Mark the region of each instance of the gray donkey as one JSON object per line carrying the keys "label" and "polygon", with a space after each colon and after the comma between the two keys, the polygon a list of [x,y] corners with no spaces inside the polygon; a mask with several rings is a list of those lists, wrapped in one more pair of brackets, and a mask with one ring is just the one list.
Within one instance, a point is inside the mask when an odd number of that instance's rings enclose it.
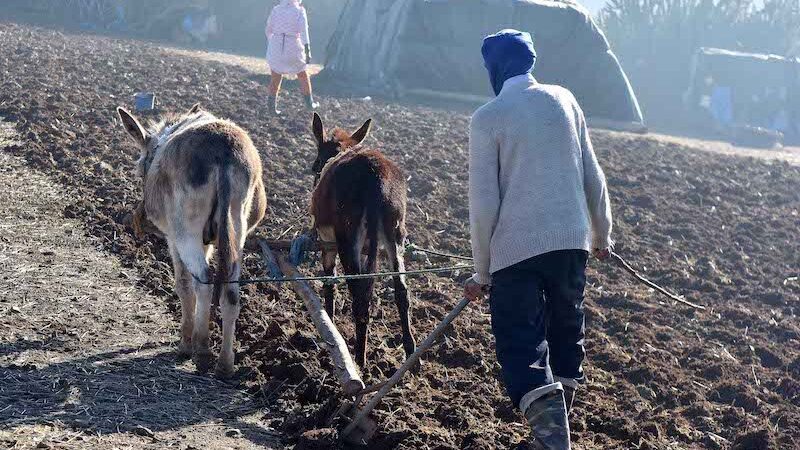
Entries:
{"label": "gray donkey", "polygon": [[[216,367],[216,375],[225,379],[233,374],[235,325],[240,309],[239,285],[225,282],[238,280],[241,272],[241,257],[247,234],[257,226],[265,215],[266,198],[260,157],[247,133],[232,122],[219,119],[195,105],[189,112],[169,117],[146,130],[131,113],[120,107],[117,111],[127,132],[141,149],[137,170],[143,185],[143,201],[135,215],[134,225],[136,229],[145,216],[166,236],[172,260],[177,293],[181,301],[182,320],[179,355],[192,358],[200,372],[209,370],[212,355],[209,346],[209,320],[211,304],[219,303],[222,315],[223,331],[222,347]],[[209,262],[216,245],[218,269],[212,282]]]}

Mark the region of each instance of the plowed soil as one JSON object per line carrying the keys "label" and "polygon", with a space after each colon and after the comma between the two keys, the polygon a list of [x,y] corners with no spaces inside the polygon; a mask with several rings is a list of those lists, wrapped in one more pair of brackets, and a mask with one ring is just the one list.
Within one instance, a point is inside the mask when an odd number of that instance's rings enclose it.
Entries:
{"label": "plowed soil", "polygon": [[[619,252],[656,281],[709,308],[699,312],[662,299],[615,268],[592,262],[588,286],[587,387],[580,393],[571,419],[575,449],[636,448],[640,449],[691,448],[781,449],[800,448],[800,325],[798,321],[800,253],[800,169],[785,162],[742,158],[697,151],[674,142],[598,131],[591,136],[610,183]],[[263,80],[240,68],[166,51],[156,45],[129,40],[69,34],[3,22],[0,26],[0,114],[15,122],[22,142],[8,149],[61,184],[71,200],[63,214],[83,222],[91,235],[142,276],[144,288],[178,314],[166,247],[158,237],[136,240],[125,220],[140,196],[133,170],[137,153],[113,118],[116,106],[130,105],[133,92],[155,91],[164,109],[184,110],[197,101],[216,114],[232,119],[250,132],[263,157],[270,206],[259,236],[292,236],[308,225],[306,209],[311,181],[308,171],[315,155],[307,112],[301,109],[300,95],[290,86],[283,98],[284,118],[265,115]],[[499,385],[486,304],[471,305],[424,362],[376,411],[382,427],[371,448],[511,448],[524,439],[526,427]],[[282,432],[286,446],[327,448],[336,433],[322,428],[337,404],[338,387],[330,373],[327,355],[319,349],[301,303],[286,286],[247,286],[240,323],[237,386],[264,401],[263,426]],[[404,168],[409,178],[409,233],[416,244],[462,254],[468,254],[466,183],[468,114],[413,105],[329,95],[320,98],[326,122],[354,128],[371,116],[377,125],[368,143],[380,148]],[[372,311],[368,380],[381,381],[403,360],[399,327],[390,288],[381,281]],[[413,324],[419,337],[425,336],[459,299],[459,283],[468,274],[457,274],[454,278],[431,276],[412,279]],[[340,295],[345,305],[336,319],[347,339],[352,337],[348,295]],[[266,276],[257,254],[247,254],[245,277]],[[415,258],[410,268],[426,267],[429,262]],[[310,274],[320,268],[315,262],[302,268]],[[448,263],[432,257],[435,265]]]}

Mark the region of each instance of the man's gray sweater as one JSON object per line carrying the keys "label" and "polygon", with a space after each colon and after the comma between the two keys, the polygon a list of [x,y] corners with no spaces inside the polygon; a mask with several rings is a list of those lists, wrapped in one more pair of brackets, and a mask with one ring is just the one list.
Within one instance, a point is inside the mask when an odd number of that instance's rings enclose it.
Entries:
{"label": "man's gray sweater", "polygon": [[566,89],[558,86],[539,84],[530,74],[514,77],[506,81],[500,94],[473,114],[470,129],[469,195],[472,248],[476,271],[475,280],[482,284],[491,284],[490,274],[535,256],[552,251],[570,249],[602,249],[612,245],[611,237],[612,219],[605,178],[592,148],[584,115],[573,95]]}

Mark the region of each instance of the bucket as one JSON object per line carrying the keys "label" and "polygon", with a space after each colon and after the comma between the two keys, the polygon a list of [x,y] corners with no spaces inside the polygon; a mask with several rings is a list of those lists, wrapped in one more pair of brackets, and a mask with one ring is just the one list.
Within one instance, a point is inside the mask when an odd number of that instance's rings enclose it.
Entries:
{"label": "bucket", "polygon": [[141,92],[134,95],[135,103],[135,108],[136,112],[151,111],[155,108],[155,94],[147,92]]}

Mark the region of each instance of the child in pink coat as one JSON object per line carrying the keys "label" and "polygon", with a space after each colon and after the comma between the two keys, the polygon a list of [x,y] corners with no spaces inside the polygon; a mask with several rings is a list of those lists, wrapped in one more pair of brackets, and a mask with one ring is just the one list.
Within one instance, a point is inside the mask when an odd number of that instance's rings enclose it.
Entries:
{"label": "child in pink coat", "polygon": [[282,0],[271,11],[266,24],[265,33],[268,40],[267,60],[271,70],[271,82],[269,87],[268,102],[270,111],[275,114],[281,114],[277,107],[277,101],[283,76],[287,74],[296,74],[300,82],[300,88],[305,97],[306,105],[312,110],[319,106],[313,99],[310,80],[306,68],[311,59],[307,14],[301,0]]}

